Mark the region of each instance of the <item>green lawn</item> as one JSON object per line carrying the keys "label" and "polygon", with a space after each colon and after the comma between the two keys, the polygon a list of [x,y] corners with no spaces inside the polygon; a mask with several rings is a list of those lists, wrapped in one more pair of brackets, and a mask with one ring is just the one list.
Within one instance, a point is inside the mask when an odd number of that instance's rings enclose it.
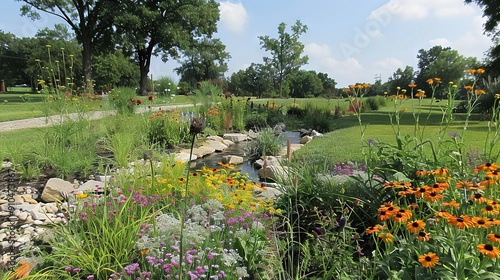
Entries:
{"label": "green lawn", "polygon": [[[60,104],[51,104],[46,102],[46,95],[40,94],[34,94],[26,92],[26,88],[9,88],[9,93],[0,93],[0,122],[53,115],[57,115],[61,112],[61,108]],[[99,98],[91,100],[87,98],[80,98],[77,100],[71,100],[64,105],[68,112],[88,111],[113,110],[112,106]],[[134,99],[140,99],[144,102],[138,107],[156,106],[182,104],[193,104],[194,100],[192,96],[177,95],[172,97],[159,96],[154,98],[153,102],[149,101],[147,96],[138,96]],[[15,89],[16,93],[12,93],[11,89]]]}

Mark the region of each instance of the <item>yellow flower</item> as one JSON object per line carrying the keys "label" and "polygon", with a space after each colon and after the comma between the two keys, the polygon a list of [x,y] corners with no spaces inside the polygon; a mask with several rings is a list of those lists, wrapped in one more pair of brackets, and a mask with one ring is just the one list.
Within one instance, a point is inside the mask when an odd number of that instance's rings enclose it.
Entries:
{"label": "yellow flower", "polygon": [[419,256],[419,261],[422,265],[423,267],[428,268],[433,267],[438,263],[439,259],[439,258],[436,254],[432,252],[428,252],[427,254],[422,254],[424,255]]}
{"label": "yellow flower", "polygon": [[75,198],[82,199],[89,197],[88,196],[88,194],[84,193],[80,193],[75,195],[77,197]]}
{"label": "yellow flower", "polygon": [[390,242],[388,243],[393,243],[394,241],[394,237],[391,233],[388,233],[384,234],[380,234],[377,236],[383,240],[383,242],[387,243]]}

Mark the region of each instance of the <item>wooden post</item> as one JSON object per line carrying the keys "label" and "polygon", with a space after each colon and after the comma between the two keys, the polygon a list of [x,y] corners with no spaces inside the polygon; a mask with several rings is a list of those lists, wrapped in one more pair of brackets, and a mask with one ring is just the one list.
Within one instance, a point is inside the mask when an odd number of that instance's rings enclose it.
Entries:
{"label": "wooden post", "polygon": [[5,83],[4,80],[1,80],[0,89],[0,93],[5,93],[6,91]]}

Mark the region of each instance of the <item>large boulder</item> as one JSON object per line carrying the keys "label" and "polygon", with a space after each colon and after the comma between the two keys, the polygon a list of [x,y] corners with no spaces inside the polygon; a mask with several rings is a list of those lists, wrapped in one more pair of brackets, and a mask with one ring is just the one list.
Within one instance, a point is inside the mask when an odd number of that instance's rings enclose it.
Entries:
{"label": "large boulder", "polygon": [[65,200],[63,194],[71,195],[74,194],[86,192],[102,192],[104,187],[104,183],[100,181],[90,180],[81,185],[69,182],[59,178],[52,178],[47,181],[40,198],[44,203],[53,202],[60,202]]}
{"label": "large boulder", "polygon": [[250,140],[249,136],[245,134],[239,133],[227,133],[223,135],[223,137],[224,139],[232,141],[234,143],[242,142],[245,141]]}
{"label": "large boulder", "polygon": [[232,155],[227,155],[222,157],[222,163],[227,164],[231,164],[235,165],[242,164],[244,160],[243,157]]}

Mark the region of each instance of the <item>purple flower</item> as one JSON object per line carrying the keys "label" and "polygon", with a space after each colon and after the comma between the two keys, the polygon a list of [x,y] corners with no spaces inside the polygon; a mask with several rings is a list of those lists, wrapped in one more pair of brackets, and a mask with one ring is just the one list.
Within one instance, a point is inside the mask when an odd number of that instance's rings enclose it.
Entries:
{"label": "purple flower", "polygon": [[368,142],[369,146],[375,146],[375,140],[373,138],[369,138],[371,139],[368,139]]}
{"label": "purple flower", "polygon": [[451,138],[455,138],[460,136],[460,134],[458,133],[453,132],[449,134]]}

